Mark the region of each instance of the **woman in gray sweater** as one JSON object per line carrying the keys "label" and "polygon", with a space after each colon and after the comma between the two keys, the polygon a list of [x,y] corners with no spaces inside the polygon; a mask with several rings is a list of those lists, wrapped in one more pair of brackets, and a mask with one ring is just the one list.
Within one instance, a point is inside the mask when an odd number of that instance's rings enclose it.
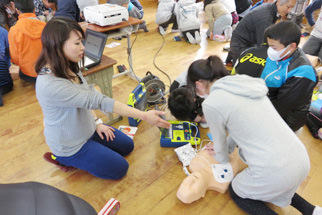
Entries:
{"label": "woman in gray sweater", "polygon": [[228,154],[233,151],[234,147],[238,146],[240,158],[249,166],[236,175],[229,188],[231,196],[238,206],[249,214],[277,214],[265,204],[270,203],[282,207],[290,204],[304,214],[322,214],[322,208],[318,206],[313,206],[295,192],[308,175],[310,167],[310,161],[305,147],[293,131],[287,125],[280,116],[266,95],[268,91],[264,80],[243,75],[228,76],[220,57],[211,56],[207,59],[197,60],[190,65],[188,72],[188,83],[193,86],[197,94],[206,98],[202,104],[202,108],[214,141],[213,146],[208,146],[207,150],[220,164],[229,162]]}
{"label": "woman in gray sweater", "polygon": [[45,157],[61,166],[78,168],[86,171],[98,177],[106,179],[121,179],[126,173],[129,165],[123,156],[127,155],[134,149],[133,141],[120,131],[110,126],[103,124],[101,120],[94,118],[91,110],[100,110],[106,112],[113,112],[122,115],[145,120],[151,124],[163,127],[169,127],[168,123],[158,116],[164,113],[156,111],[143,112],[116,101],[98,92],[91,86],[86,83],[79,68],[78,63],[84,57],[84,48],[82,41],[84,37],[84,33],[76,21],[72,21],[66,18],[55,18],[47,23],[42,33],[42,41],[43,49],[39,59],[36,65],[36,70],[38,74],[36,85],[36,94],[44,116],[44,134],[48,145],[53,153],[52,155]]}

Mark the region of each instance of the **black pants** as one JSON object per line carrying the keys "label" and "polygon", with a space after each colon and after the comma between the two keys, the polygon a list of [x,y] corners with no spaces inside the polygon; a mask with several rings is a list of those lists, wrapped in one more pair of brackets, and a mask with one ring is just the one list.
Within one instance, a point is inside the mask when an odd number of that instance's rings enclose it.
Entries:
{"label": "black pants", "polygon": [[9,92],[13,89],[13,84],[12,82],[5,85],[1,86],[0,87],[0,106],[3,106],[3,102],[2,97],[3,95]]}
{"label": "black pants", "polygon": [[[267,206],[265,202],[262,201],[239,197],[234,191],[230,183],[229,188],[229,192],[233,200],[237,205],[240,208],[246,212],[251,215],[276,215],[277,213],[275,212]],[[296,193],[295,193],[292,199],[291,205],[298,210],[304,215],[312,215],[313,211],[315,207],[300,196]]]}
{"label": "black pants", "polygon": [[21,72],[21,70],[19,70],[19,75],[20,79],[21,79],[28,82],[35,83],[36,81],[36,77],[34,77],[28,76]]}
{"label": "black pants", "polygon": [[177,20],[175,14],[172,14],[171,18],[166,22],[163,23],[159,25],[162,26],[160,27],[167,28],[169,24],[173,23],[172,29],[177,30],[175,29],[179,29],[178,28]]}

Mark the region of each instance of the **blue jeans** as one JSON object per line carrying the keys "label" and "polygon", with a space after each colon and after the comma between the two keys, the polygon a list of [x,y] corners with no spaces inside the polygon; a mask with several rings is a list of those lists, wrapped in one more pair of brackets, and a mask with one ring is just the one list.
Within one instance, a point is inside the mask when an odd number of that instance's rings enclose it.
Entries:
{"label": "blue jeans", "polygon": [[107,141],[105,137],[103,141],[99,136],[96,131],[92,136],[83,146],[77,153],[71,156],[67,157],[62,157],[56,156],[58,162],[66,166],[72,166],[84,170],[97,177],[105,179],[111,179],[116,180],[121,178],[126,175],[129,165],[123,156],[125,156],[132,152],[134,148],[133,140],[119,130],[115,129],[114,133],[116,137],[111,141]]}
{"label": "blue jeans", "polygon": [[314,11],[320,8],[321,8],[322,2],[322,0],[314,0],[311,4],[306,7],[305,12],[305,17],[306,17],[309,24],[310,25],[312,26],[315,25],[315,22],[313,18],[313,15],[312,15]]}

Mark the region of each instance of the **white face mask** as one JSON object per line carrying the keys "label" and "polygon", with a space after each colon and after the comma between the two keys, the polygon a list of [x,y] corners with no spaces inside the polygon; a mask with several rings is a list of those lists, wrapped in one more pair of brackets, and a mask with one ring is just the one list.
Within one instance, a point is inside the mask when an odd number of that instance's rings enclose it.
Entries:
{"label": "white face mask", "polygon": [[197,95],[200,97],[204,99],[206,99],[209,95],[210,94],[206,94],[204,95],[200,96],[202,95]]}
{"label": "white face mask", "polygon": [[271,47],[268,48],[267,53],[269,58],[273,61],[278,61],[282,59],[290,53],[290,50],[282,56],[280,56],[288,47],[288,46],[278,51],[275,50]]}

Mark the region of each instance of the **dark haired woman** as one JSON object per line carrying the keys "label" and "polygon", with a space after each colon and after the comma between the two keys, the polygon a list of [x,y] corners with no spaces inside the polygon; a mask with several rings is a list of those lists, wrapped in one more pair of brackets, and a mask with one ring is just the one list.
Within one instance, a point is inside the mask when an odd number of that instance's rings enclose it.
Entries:
{"label": "dark haired woman", "polygon": [[234,201],[238,206],[249,214],[277,214],[265,204],[269,202],[282,208],[290,204],[304,214],[322,214],[322,209],[312,205],[295,193],[297,189],[309,173],[310,165],[309,157],[304,145],[295,134],[282,119],[266,95],[268,90],[263,79],[255,78],[244,75],[227,76],[222,71],[223,63],[218,61],[218,57],[211,56],[207,59],[193,62],[188,71],[188,81],[194,88],[198,95],[207,97],[202,104],[202,108],[211,133],[214,140],[214,145],[207,148],[219,163],[225,163],[229,161],[228,155],[237,144],[240,157],[248,166],[233,179],[229,190]]}
{"label": "dark haired woman", "polygon": [[112,127],[102,124],[101,120],[94,119],[91,110],[98,109],[105,112],[112,112],[131,117],[146,120],[151,124],[163,127],[169,127],[168,123],[158,116],[164,113],[157,111],[153,111],[143,112],[116,101],[96,91],[92,86],[88,85],[79,70],[78,62],[83,59],[84,51],[84,47],[82,41],[84,37],[84,33],[78,23],[66,18],[54,18],[48,22],[43,31],[42,36],[42,41],[43,49],[41,55],[36,64],[36,70],[38,74],[36,85],[36,94],[43,111],[45,127],[44,133],[46,141],[53,153],[54,154],[50,157],[61,165],[75,167],[86,171],[98,177],[106,179],[121,179],[126,173],[129,165],[123,156],[127,155],[134,149],[133,141],[120,131]]}

